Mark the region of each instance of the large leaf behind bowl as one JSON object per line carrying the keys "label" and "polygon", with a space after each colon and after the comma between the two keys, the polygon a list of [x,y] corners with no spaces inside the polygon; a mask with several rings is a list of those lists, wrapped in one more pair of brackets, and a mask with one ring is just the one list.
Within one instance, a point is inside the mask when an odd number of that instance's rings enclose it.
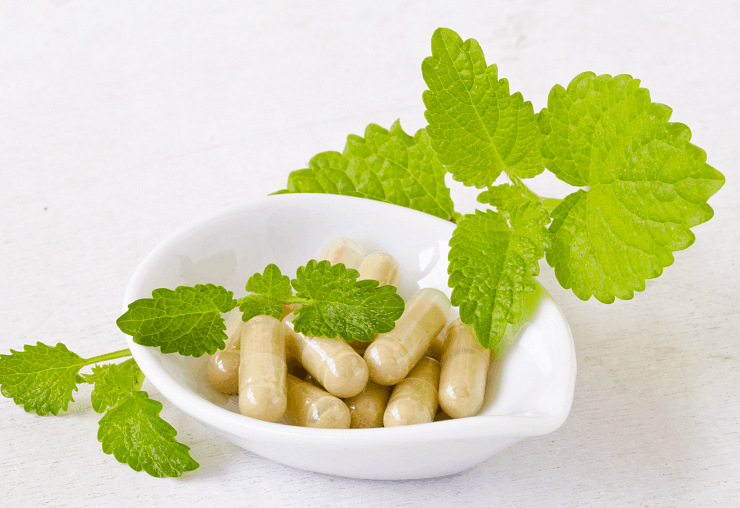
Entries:
{"label": "large leaf behind bowl", "polygon": [[724,183],[723,175],[707,164],[705,152],[690,143],[691,133],[685,124],[668,122],[672,110],[664,105],[651,102],[648,90],[639,87],[639,81],[627,75],[609,76],[585,72],[573,79],[566,89],[556,84],[550,92],[547,107],[538,114],[540,137],[539,145],[547,167],[560,179],[572,185],[586,188],[570,195],[552,212],[553,222],[549,230],[554,234],[554,246],[547,253],[547,259],[562,286],[573,290],[580,299],[587,300],[593,294],[600,302],[611,303],[616,298],[631,299],[635,291],[644,291],[646,279],[658,277],[664,268],[674,262],[672,252],[687,248],[695,240],[690,228],[711,219],[713,212],[707,201]]}

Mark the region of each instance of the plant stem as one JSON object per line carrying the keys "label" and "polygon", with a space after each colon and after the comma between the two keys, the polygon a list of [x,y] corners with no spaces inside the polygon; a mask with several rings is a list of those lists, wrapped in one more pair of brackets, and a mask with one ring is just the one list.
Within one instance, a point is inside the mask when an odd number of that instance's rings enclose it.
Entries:
{"label": "plant stem", "polygon": [[548,212],[552,212],[555,207],[563,201],[562,199],[550,198],[544,198],[540,196],[533,191],[523,183],[521,179],[516,176],[507,173],[507,175],[511,181],[513,185],[520,187],[527,194],[534,200],[540,202]]}
{"label": "plant stem", "polygon": [[299,304],[309,303],[312,301],[311,299],[301,298],[294,296],[281,300],[283,304],[292,304],[301,303]]}
{"label": "plant stem", "polygon": [[124,357],[132,356],[130,349],[122,350],[91,358],[86,360],[88,365]]}

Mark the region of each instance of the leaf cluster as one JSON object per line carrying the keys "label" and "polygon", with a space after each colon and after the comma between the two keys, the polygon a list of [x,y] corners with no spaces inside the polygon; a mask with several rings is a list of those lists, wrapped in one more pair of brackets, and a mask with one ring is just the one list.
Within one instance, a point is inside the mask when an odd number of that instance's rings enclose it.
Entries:
{"label": "leaf cluster", "polygon": [[[131,355],[129,350],[125,350],[87,360],[70,351],[61,343],[52,347],[39,342],[35,345],[24,345],[24,351],[11,351],[11,355],[0,355],[0,389],[3,396],[11,398],[28,412],[58,415],[60,411],[66,411],[73,398],[72,394],[80,383],[95,384],[90,399],[94,410],[104,414],[99,423],[98,439],[102,444],[104,453],[113,454],[119,462],[126,463],[136,471],[145,470],[148,474],[158,477],[177,477],[199,466],[188,454],[188,447],[176,441],[176,430],[159,416],[163,404],[150,398],[141,388],[144,377],[133,358],[118,364],[96,365],[97,362]],[[82,367],[94,364],[91,374],[79,374]]]}
{"label": "leaf cluster", "polygon": [[266,315],[280,319],[284,304],[302,304],[296,311],[295,330],[308,335],[354,340],[371,341],[375,334],[391,331],[404,309],[404,301],[390,285],[380,287],[377,281],[368,280],[358,281],[359,271],[346,268],[341,262],[332,266],[328,261],[310,260],[306,265],[298,268],[295,279],[291,280],[274,264],[267,265],[262,273],[256,273],[247,280],[246,289],[251,294],[239,299],[233,299],[233,293],[212,284],[154,290],[151,298],[140,299],[129,304],[129,308],[117,321],[118,327],[138,344],[160,348],[163,353],[173,353],[198,357],[225,348],[226,328],[222,314],[238,306],[244,321],[248,321],[256,315]]}
{"label": "leaf cluster", "polygon": [[[477,200],[496,209],[454,218],[458,225],[450,241],[449,276],[453,305],[459,306],[462,322],[472,325],[479,342],[490,349],[500,342],[507,324],[520,322],[525,294],[534,291],[539,259],[546,258],[561,285],[585,301],[592,296],[605,303],[632,297],[673,262],[673,252],[688,248],[695,238],[691,228],[709,220],[714,213],[706,201],[723,186],[724,176],[706,163],[706,152],[690,143],[691,133],[685,124],[670,122],[671,108],[651,101],[649,92],[629,75],[599,75],[587,71],[577,76],[565,87],[556,84],[549,93],[547,106],[537,113],[520,92],[511,93],[508,80],[500,77],[497,65],[487,65],[482,49],[475,39],[464,40],[454,31],[441,27],[432,35],[432,55],[422,63],[422,74],[428,89],[422,94],[428,125],[414,139],[434,168],[437,189],[443,187],[445,170],[464,185],[484,189]],[[394,195],[383,190],[390,187],[373,178],[366,167],[382,167],[380,151],[356,149],[361,145],[372,145],[380,128],[370,125],[364,139],[351,135],[344,153],[328,152],[314,157],[309,169],[292,172],[285,192],[330,192],[376,199],[411,207],[443,218],[452,207],[451,202],[440,209],[394,199],[400,188],[413,188],[403,179],[393,180]],[[540,198],[521,181],[536,176],[546,169],[564,182],[579,188],[562,200]],[[502,173],[511,183],[495,185]],[[385,137],[393,137],[394,128]]]}

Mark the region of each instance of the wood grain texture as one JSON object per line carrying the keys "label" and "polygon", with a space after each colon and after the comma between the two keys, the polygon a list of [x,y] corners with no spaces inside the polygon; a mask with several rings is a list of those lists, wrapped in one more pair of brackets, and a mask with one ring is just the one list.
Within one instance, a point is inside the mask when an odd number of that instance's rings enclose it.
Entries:
{"label": "wood grain texture", "polygon": [[[539,111],[553,83],[565,84],[580,71],[632,74],[651,90],[653,100],[673,106],[675,119],[692,127],[693,142],[707,151],[709,163],[727,175],[727,184],[710,202],[716,218],[694,229],[697,242],[631,301],[608,305],[582,301],[558,286],[551,269],[544,265],[539,280],[550,290],[570,322],[576,344],[579,370],[572,412],[563,427],[550,435],[521,442],[462,474],[437,479],[399,482],[360,481],[314,474],[278,465],[223,441],[174,408],[145,381],[144,389],[164,404],[162,416],[173,425],[202,468],[179,479],[158,480],[133,471],[102,453],[96,438],[98,417],[89,406],[90,387],[82,387],[68,412],[59,417],[29,415],[6,398],[0,398],[0,497],[4,506],[192,506],[216,496],[223,503],[251,506],[509,506],[513,507],[740,506],[740,257],[739,218],[740,102],[736,97],[740,73],[740,9],[732,0],[695,3],[628,1],[611,3],[536,1],[407,2],[323,3],[272,2],[257,6],[233,1],[136,3],[59,0],[0,4],[0,353],[34,341],[61,342],[85,357],[124,347],[124,337],[115,326],[127,281],[142,258],[170,232],[214,210],[268,194],[284,186],[289,171],[303,167],[318,151],[342,149],[347,133],[361,134],[370,121],[388,127],[398,117],[408,133],[424,126],[420,66],[434,29],[444,25],[480,42],[489,60]],[[472,211],[476,194],[455,185],[452,193],[460,212]],[[557,195],[564,187],[550,177],[537,178],[535,191]]]}

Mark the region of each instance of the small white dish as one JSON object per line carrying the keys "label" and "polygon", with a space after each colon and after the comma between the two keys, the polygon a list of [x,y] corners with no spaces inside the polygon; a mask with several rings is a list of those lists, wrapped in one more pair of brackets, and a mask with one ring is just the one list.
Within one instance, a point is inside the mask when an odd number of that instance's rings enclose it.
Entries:
{"label": "small white dish", "polygon": [[[570,329],[557,304],[542,287],[530,297],[525,323],[506,332],[516,336],[504,356],[490,367],[485,403],[478,416],[396,428],[329,430],[297,427],[260,421],[240,415],[234,397],[230,400],[214,391],[208,383],[206,370],[207,356],[197,359],[174,354],[162,355],[159,349],[137,345],[128,337],[130,350],[146,377],[171,403],[228,440],[256,454],[296,468],[340,476],[371,479],[415,479],[447,475],[467,469],[524,438],[546,434],[559,428],[567,417],[572,403],[576,373],[576,360]],[[354,238],[368,254],[379,250],[396,256],[404,272],[398,292],[405,300],[421,287],[434,287],[451,295],[447,282],[447,245],[455,226],[449,222],[410,209],[366,199],[320,194],[292,194],[272,196],[216,212],[174,233],[151,252],[135,271],[125,294],[123,310],[135,299],[150,297],[154,288],[211,283],[224,286],[241,297],[248,277],[273,262],[291,277],[298,266],[317,256],[325,242],[340,235]]]}

